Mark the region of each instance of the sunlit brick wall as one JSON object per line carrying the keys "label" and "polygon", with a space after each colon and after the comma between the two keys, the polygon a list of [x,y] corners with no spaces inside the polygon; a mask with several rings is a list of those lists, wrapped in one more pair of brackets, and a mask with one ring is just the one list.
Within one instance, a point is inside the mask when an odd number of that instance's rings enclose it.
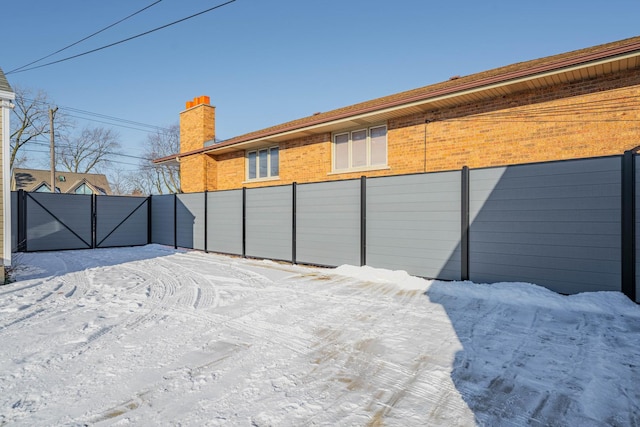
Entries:
{"label": "sunlit brick wall", "polygon": [[[499,98],[397,118],[388,121],[388,165],[386,169],[336,174],[332,173],[331,133],[327,133],[280,142],[280,179],[246,182],[245,151],[216,156],[214,161],[209,157],[206,175],[200,174],[183,163],[183,191],[202,188],[217,190],[311,182],[390,175],[460,169],[464,165],[473,168],[621,154],[640,145],[640,72],[633,70],[600,78],[517,93]],[[193,166],[203,168],[207,162],[201,162]]]}

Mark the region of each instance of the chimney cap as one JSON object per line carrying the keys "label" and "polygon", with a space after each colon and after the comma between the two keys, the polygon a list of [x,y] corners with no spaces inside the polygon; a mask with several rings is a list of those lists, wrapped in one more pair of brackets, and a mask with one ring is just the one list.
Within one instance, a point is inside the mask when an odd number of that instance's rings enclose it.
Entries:
{"label": "chimney cap", "polygon": [[187,101],[186,104],[186,109],[189,109],[199,105],[210,105],[210,97],[205,95],[206,96],[202,96],[196,97],[191,101]]}

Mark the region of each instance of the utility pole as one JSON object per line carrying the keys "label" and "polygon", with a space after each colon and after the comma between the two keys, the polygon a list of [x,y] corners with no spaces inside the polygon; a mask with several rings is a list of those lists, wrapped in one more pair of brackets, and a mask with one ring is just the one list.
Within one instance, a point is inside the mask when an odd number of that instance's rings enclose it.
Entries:
{"label": "utility pole", "polygon": [[57,106],[55,109],[49,109],[50,134],[50,161],[51,183],[51,192],[54,193],[56,192],[55,177],[55,148],[54,115],[58,108]]}

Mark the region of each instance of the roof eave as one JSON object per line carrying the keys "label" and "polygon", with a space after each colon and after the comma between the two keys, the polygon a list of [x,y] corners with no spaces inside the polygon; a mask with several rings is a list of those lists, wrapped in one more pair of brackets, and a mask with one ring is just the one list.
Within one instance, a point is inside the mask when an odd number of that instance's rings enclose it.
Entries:
{"label": "roof eave", "polygon": [[294,137],[298,135],[319,133],[321,129],[351,121],[361,120],[373,115],[382,115],[401,110],[407,110],[418,107],[424,107],[435,102],[476,93],[487,92],[496,88],[520,84],[529,81],[553,76],[603,64],[610,63],[640,56],[640,41],[631,44],[600,52],[583,55],[508,73],[468,82],[427,93],[379,104],[354,111],[345,112],[331,116],[326,116],[300,124],[293,125],[289,128],[282,128],[275,131],[266,131],[262,134],[254,134],[247,138],[240,136],[218,144],[183,153],[177,154],[154,160],[155,164],[179,161],[179,158],[202,153],[222,154],[226,152],[241,150],[249,146],[271,141]]}

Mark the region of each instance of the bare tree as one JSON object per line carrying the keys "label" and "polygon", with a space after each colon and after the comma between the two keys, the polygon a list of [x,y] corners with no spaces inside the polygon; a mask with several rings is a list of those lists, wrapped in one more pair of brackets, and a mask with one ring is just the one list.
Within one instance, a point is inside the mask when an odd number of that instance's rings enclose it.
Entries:
{"label": "bare tree", "polygon": [[67,169],[71,172],[82,173],[99,172],[103,166],[109,166],[114,155],[120,154],[119,134],[111,129],[100,127],[93,128],[85,128],[77,135],[65,138],[63,140],[57,148],[56,157],[56,163]]}
{"label": "bare tree", "polygon": [[[24,148],[26,144],[48,145],[48,139],[38,137],[50,135],[49,122],[49,108],[54,106],[45,91],[26,89],[16,86],[14,88],[16,96],[14,102],[13,117],[11,121],[10,140],[10,169],[24,163],[27,158]],[[59,110],[55,115],[54,126],[56,136],[61,135],[70,127],[70,119]]]}
{"label": "bare tree", "polygon": [[151,160],[178,153],[180,148],[179,131],[179,125],[175,124],[166,129],[160,130],[148,136],[143,156],[145,160],[141,161],[139,169],[136,173],[134,179],[135,186],[140,190],[146,194],[181,193],[180,187],[179,164],[154,164]]}
{"label": "bare tree", "polygon": [[133,193],[135,189],[135,186],[133,182],[134,174],[121,168],[117,167],[109,170],[107,174],[109,183],[113,194],[118,195],[128,195]]}

